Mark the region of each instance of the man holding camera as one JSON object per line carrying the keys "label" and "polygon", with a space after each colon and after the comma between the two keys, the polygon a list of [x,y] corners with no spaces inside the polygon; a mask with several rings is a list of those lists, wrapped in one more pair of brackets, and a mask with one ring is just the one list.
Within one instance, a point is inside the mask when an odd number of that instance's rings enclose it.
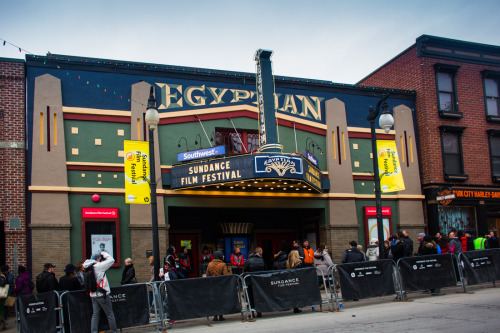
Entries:
{"label": "man holding camera", "polygon": [[97,284],[97,288],[96,292],[88,291],[92,301],[93,312],[91,324],[91,333],[97,333],[99,324],[100,310],[102,309],[106,315],[111,332],[116,333],[117,329],[114,315],[112,307],[111,297],[107,297],[110,295],[110,286],[105,272],[115,263],[114,258],[106,251],[102,251],[101,253],[92,255],[91,258],[86,260],[83,265],[86,268],[92,265],[94,266],[94,272]]}

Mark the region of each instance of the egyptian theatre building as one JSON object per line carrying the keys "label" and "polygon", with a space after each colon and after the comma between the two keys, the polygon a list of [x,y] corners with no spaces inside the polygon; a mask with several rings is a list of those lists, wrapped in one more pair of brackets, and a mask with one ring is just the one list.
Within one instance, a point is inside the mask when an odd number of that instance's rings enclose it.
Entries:
{"label": "egyptian theatre building", "polygon": [[234,246],[239,245],[245,255],[256,246],[262,246],[266,263],[271,266],[276,249],[289,250],[293,239],[308,239],[314,248],[322,241],[329,246],[336,261],[352,239],[365,246],[377,234],[370,129],[367,119],[369,106],[374,105],[388,92],[389,111],[393,111],[395,126],[389,133],[377,128],[377,139],[395,140],[405,187],[403,191],[382,194],[384,226],[386,235],[404,227],[414,236],[424,229],[422,202],[414,122],[414,91],[355,86],[324,81],[272,76],[271,52],[259,50],[256,54],[257,74],[66,56],[27,56],[26,63],[28,112],[29,208],[33,270],[41,269],[45,262],[55,263],[60,275],[65,263],[82,261],[101,246],[111,251],[117,262],[109,275],[112,281],[119,282],[124,258],[132,257],[140,281],[148,280],[149,268],[148,258],[152,249],[151,205],[128,203],[125,193],[124,141],[148,141],[148,128],[145,122],[146,108],[152,86],[160,120],[154,135],[157,209],[161,257],[168,245],[187,246],[197,275],[199,271],[198,256],[205,246],[212,250],[224,250],[227,260]]}

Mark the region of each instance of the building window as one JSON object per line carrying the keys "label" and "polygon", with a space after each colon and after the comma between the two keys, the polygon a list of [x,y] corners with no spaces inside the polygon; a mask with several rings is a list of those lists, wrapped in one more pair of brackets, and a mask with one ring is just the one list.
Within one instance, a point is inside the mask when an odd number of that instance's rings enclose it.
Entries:
{"label": "building window", "polygon": [[488,70],[481,71],[483,75],[484,97],[487,121],[500,121],[500,104],[499,100],[500,96],[500,72]]}
{"label": "building window", "polygon": [[466,127],[452,126],[440,126],[441,136],[442,150],[443,166],[444,176],[446,180],[467,180],[468,178],[464,171],[463,156],[462,143],[461,136]]}
{"label": "building window", "polygon": [[462,117],[462,113],[459,112],[457,95],[456,90],[456,82],[455,77],[458,70],[459,66],[438,63],[434,65],[436,76],[436,82],[437,96],[440,116],[445,117],[458,118]]}
{"label": "building window", "polygon": [[233,155],[249,153],[259,148],[259,136],[257,130],[253,130],[239,129],[217,128],[215,132],[215,141],[217,146],[224,145],[226,150],[226,155]]}
{"label": "building window", "polygon": [[497,182],[500,181],[500,130],[489,130],[488,133],[489,140],[490,160],[491,169],[492,177],[493,181]]}

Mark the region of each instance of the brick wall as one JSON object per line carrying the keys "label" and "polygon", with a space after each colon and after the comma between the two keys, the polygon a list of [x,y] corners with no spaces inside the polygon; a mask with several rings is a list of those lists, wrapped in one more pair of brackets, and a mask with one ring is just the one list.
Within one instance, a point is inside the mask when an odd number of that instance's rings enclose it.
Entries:
{"label": "brick wall", "polygon": [[[26,184],[25,179],[26,175],[25,162],[26,151],[25,146],[26,129],[25,124],[26,120],[25,113],[25,69],[24,62],[17,60],[9,61],[4,59],[0,61],[0,152],[2,159],[0,166],[0,210],[0,221],[4,221],[5,241],[6,250],[5,261],[9,266],[14,267],[14,248],[16,243],[18,252],[18,265],[27,265],[28,259],[27,255],[26,216]],[[10,228],[9,221],[13,218],[20,219],[20,228]]]}
{"label": "brick wall", "polygon": [[[500,124],[486,122],[483,86],[481,71],[485,69],[499,70],[498,67],[480,65],[430,58],[418,58],[415,46],[385,66],[362,81],[362,85],[377,86],[401,89],[412,89],[417,91],[416,108],[417,127],[419,138],[419,150],[421,165],[421,180],[423,184],[438,183],[446,183],[443,171],[439,125],[450,125],[467,127],[462,137],[464,169],[469,178],[460,184],[499,185],[493,183],[491,175],[488,140],[486,130],[491,129],[500,129]],[[461,66],[456,74],[457,94],[459,111],[463,113],[463,119],[452,119],[440,118],[438,112],[438,103],[436,89],[435,72],[433,66],[437,62]]]}

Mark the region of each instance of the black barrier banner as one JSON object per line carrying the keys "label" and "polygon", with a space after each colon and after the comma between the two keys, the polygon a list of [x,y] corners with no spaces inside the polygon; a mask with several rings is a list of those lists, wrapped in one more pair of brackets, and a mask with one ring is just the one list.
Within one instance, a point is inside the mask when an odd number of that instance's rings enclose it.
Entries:
{"label": "black barrier banner", "polygon": [[24,333],[46,332],[48,333],[57,331],[56,327],[59,323],[58,316],[55,309],[57,305],[57,294],[54,292],[45,292],[47,293],[33,294],[20,296],[18,300],[20,319],[20,331]]}
{"label": "black barrier banner", "polygon": [[241,306],[239,302],[238,287],[238,277],[235,275],[226,275],[222,276],[176,280],[169,281],[165,283],[168,307],[167,311],[170,319],[177,320],[210,316],[238,313],[241,313]]}
{"label": "black barrier banner", "polygon": [[380,261],[360,262],[336,265],[339,274],[342,296],[344,300],[360,299],[395,294],[393,271],[393,260],[378,260]]}
{"label": "black barrier banner", "polygon": [[[147,294],[147,289],[145,284],[132,284],[111,288],[111,294],[107,297],[111,298],[116,323],[118,328],[124,328],[145,325],[149,324],[149,308]],[[65,329],[73,333],[88,333],[90,329],[92,313],[92,303],[90,298],[85,291],[73,291],[64,294],[62,300],[66,319],[65,321]],[[107,318],[102,310],[98,326],[100,331],[109,330]]]}
{"label": "black barrier banner", "polygon": [[407,291],[411,291],[424,290],[445,287],[456,286],[457,280],[455,272],[454,258],[452,254],[442,254],[440,255],[432,255],[412,257],[406,257],[399,260],[399,270],[403,285],[403,288]]}
{"label": "black barrier banner", "polygon": [[249,279],[253,289],[253,293],[255,304],[254,304],[256,312],[262,312],[285,311],[297,307],[301,307],[320,304],[322,303],[321,295],[318,286],[317,274],[315,268],[305,268],[303,269],[297,269],[282,271],[259,275],[252,275],[246,278],[245,281]]}
{"label": "black barrier banner", "polygon": [[464,252],[460,254],[460,263],[463,268],[467,282],[470,285],[493,281],[500,279],[500,250],[494,249],[490,249],[486,250],[477,250]]}

